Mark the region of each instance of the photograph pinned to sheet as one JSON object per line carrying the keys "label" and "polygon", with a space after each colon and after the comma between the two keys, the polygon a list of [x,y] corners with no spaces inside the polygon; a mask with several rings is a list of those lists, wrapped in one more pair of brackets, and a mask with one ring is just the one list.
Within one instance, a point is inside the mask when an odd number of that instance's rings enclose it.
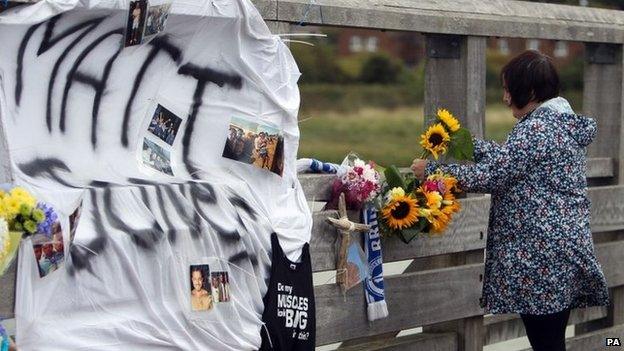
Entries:
{"label": "photograph pinned to sheet", "polygon": [[147,14],[148,2],[147,0],[131,0],[128,12],[126,28],[124,38],[124,47],[127,47],[141,44],[143,39],[143,34],[145,27],[146,18]]}
{"label": "photograph pinned to sheet", "polygon": [[165,30],[167,21],[172,7],[172,0],[131,0],[130,5],[128,10],[126,26],[124,38],[124,47],[128,47],[146,43],[157,35]]}
{"label": "photograph pinned to sheet", "polygon": [[143,156],[141,157],[143,165],[144,165],[152,169],[167,175],[172,176],[174,175],[171,163],[171,153],[167,150],[162,147],[155,142],[144,137],[141,154]]}
{"label": "photograph pinned to sheet", "polygon": [[172,161],[172,155],[174,151],[174,144],[184,122],[183,118],[161,102],[153,101],[152,107],[148,109],[148,115],[145,117],[143,130],[138,147],[138,162],[150,171],[156,171],[173,177],[175,166]]}
{"label": "photograph pinned to sheet", "polygon": [[224,303],[230,301],[230,288],[229,275],[227,271],[218,271],[211,273],[211,284],[213,300],[216,303]]}
{"label": "photograph pinned to sheet", "polygon": [[192,311],[210,311],[214,306],[214,302],[210,278],[210,266],[207,264],[201,264],[197,265],[190,265],[190,297],[191,305],[190,307]]}
{"label": "photograph pinned to sheet", "polygon": [[254,166],[282,176],[284,164],[284,139],[283,134],[278,127],[267,123],[260,123],[252,122],[242,118],[233,117],[228,128],[228,134],[222,156],[226,158]]}
{"label": "photograph pinned to sheet", "polygon": [[351,234],[350,244],[347,251],[347,257],[346,272],[337,272],[337,274],[346,274],[346,282],[345,287],[347,291],[352,288],[369,277],[369,271],[366,256],[355,235]]}
{"label": "photograph pinned to sheet", "polygon": [[38,268],[40,279],[55,271],[63,265],[65,258],[64,246],[62,229],[59,221],[56,221],[52,227],[52,235],[50,236],[43,234],[35,234],[32,238],[32,242],[34,254]]}
{"label": "photograph pinned to sheet", "polygon": [[158,104],[150,122],[148,129],[150,133],[170,145],[173,145],[181,124],[182,123],[182,119],[161,105]]}
{"label": "photograph pinned to sheet", "polygon": [[171,9],[172,5],[172,1],[160,1],[152,0],[149,4],[147,11],[147,15],[143,37],[143,42],[146,42],[165,30],[166,25]]}
{"label": "photograph pinned to sheet", "polygon": [[69,244],[73,243],[78,225],[82,212],[83,203],[83,199],[80,199],[78,206],[76,208],[69,217]]}

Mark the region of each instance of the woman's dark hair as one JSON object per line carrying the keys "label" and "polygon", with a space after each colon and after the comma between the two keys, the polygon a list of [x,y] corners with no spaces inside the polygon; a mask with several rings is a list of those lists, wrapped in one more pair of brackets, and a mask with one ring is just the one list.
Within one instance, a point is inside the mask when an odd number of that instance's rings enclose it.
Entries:
{"label": "woman's dark hair", "polygon": [[514,58],[503,67],[501,71],[501,78],[504,88],[508,91],[511,96],[511,103],[518,108],[524,108],[530,101],[542,102],[558,96],[560,92],[560,80],[556,69],[550,57],[534,50],[530,50],[522,53]]}

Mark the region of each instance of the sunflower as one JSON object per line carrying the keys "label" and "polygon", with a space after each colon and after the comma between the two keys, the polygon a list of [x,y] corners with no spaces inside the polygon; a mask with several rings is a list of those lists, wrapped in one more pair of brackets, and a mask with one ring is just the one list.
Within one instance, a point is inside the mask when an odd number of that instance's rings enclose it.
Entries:
{"label": "sunflower", "polygon": [[444,109],[438,109],[437,114],[438,118],[446,125],[451,132],[455,132],[459,130],[461,126],[459,122],[448,110]]}
{"label": "sunflower", "polygon": [[393,197],[388,204],[382,210],[382,215],[389,227],[395,230],[399,230],[410,227],[416,223],[418,219],[418,205],[416,200],[410,196],[401,196]]}
{"label": "sunflower", "polygon": [[425,134],[421,136],[422,139],[420,143],[422,147],[433,155],[436,160],[438,159],[438,154],[442,154],[446,153],[450,137],[448,133],[442,124],[438,123],[429,127]]}

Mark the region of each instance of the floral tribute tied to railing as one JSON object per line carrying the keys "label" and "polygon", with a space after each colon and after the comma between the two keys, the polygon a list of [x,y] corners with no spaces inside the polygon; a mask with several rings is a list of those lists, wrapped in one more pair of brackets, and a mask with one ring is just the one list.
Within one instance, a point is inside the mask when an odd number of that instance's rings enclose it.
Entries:
{"label": "floral tribute tied to railing", "polygon": [[0,276],[2,276],[15,258],[20,243],[23,237],[25,237],[36,234],[42,234],[48,237],[52,237],[52,228],[58,219],[56,212],[49,206],[42,202],[38,202],[35,197],[26,190],[20,187],[0,189]]}
{"label": "floral tribute tied to railing", "polygon": [[[438,171],[430,175],[423,181],[416,179],[413,174],[402,174],[396,166],[384,168],[371,161],[367,163],[350,154],[343,165],[343,171],[334,183],[332,200],[329,205],[335,204],[341,192],[345,194],[348,208],[359,210],[371,205],[380,213],[379,230],[383,236],[397,236],[407,244],[419,234],[435,235],[442,233],[448,226],[454,214],[461,210],[457,197],[462,192],[453,176]],[[442,156],[449,155],[456,160],[473,160],[474,147],[471,134],[467,129],[462,128],[458,120],[447,110],[440,108],[434,121],[421,136],[420,146],[424,149],[420,158],[425,159],[430,156],[437,160]]]}

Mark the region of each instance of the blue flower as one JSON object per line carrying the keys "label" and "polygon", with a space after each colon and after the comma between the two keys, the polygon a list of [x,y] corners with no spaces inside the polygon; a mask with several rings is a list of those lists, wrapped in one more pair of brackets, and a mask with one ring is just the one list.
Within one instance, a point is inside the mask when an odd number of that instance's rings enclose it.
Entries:
{"label": "blue flower", "polygon": [[38,224],[37,228],[37,232],[41,234],[45,234],[46,236],[51,237],[54,223],[58,220],[58,216],[52,207],[44,203],[40,202],[36,207],[43,212],[45,216],[45,218],[42,222]]}

